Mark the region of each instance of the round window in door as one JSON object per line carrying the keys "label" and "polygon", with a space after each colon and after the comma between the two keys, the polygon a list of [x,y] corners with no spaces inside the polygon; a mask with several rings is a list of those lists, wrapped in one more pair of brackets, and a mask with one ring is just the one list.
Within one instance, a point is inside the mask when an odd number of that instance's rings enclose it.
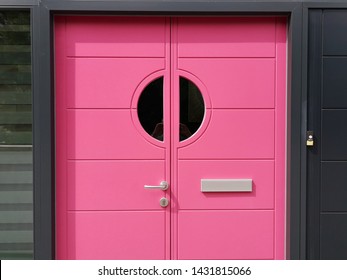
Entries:
{"label": "round window in door", "polygon": [[148,84],[144,89],[141,94],[138,101],[138,112],[137,110],[139,120],[144,130],[151,136],[156,139],[160,141],[164,141],[164,137],[163,108],[163,77],[159,77],[153,81]]}
{"label": "round window in door", "polygon": [[[179,141],[181,142],[191,138],[199,129],[202,125],[206,112],[206,108],[203,96],[200,90],[196,84],[186,77],[180,76],[179,81]],[[162,142],[164,141],[163,101],[163,84],[164,78],[160,77],[149,82],[141,92],[137,104],[137,111],[138,119],[144,131],[153,138]]]}
{"label": "round window in door", "polygon": [[200,90],[193,82],[181,76],[179,80],[180,86],[180,109],[179,140],[183,141],[191,137],[200,127],[203,121],[205,113],[205,109],[204,100]]}

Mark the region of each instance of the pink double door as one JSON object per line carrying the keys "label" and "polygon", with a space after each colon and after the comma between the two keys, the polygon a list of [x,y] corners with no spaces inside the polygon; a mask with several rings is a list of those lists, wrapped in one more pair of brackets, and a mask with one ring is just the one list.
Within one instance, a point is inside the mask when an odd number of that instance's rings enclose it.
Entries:
{"label": "pink double door", "polygon": [[58,259],[283,259],[285,255],[285,165],[286,51],[286,19],[281,17],[177,17],[57,16],[55,20],[56,178],[56,250]]}

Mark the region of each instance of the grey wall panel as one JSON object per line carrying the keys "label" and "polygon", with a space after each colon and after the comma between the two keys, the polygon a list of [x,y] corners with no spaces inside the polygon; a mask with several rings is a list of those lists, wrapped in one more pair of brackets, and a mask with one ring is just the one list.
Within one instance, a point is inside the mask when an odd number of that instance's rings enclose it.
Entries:
{"label": "grey wall panel", "polygon": [[347,110],[322,110],[322,160],[347,160]]}
{"label": "grey wall panel", "polygon": [[[323,108],[347,108],[347,58],[335,57],[327,57],[323,59],[323,99],[322,97],[323,104]],[[347,39],[347,31],[345,36]]]}
{"label": "grey wall panel", "polygon": [[333,213],[335,214],[321,214],[321,228],[320,232],[321,238],[320,243],[320,248],[321,259],[342,259],[347,260],[347,214]]}
{"label": "grey wall panel", "polygon": [[347,211],[347,162],[323,162],[321,172],[322,179],[321,184],[321,211]]}
{"label": "grey wall panel", "polygon": [[347,55],[347,35],[346,37],[347,29],[347,21],[346,12],[343,10],[335,10],[333,11],[325,11],[323,18],[323,55]]}

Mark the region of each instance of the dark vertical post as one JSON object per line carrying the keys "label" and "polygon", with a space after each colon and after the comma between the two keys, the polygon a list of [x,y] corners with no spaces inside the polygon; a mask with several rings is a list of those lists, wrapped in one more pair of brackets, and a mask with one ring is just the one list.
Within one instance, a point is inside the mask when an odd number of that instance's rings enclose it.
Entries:
{"label": "dark vertical post", "polygon": [[[321,135],[321,125],[320,114],[321,104],[320,97],[321,91],[322,35],[322,10],[313,10],[309,12],[308,22],[309,26],[308,47],[308,125],[308,129],[313,130],[316,136]],[[307,259],[319,259],[320,257],[319,227],[320,221],[320,196],[319,191],[321,170],[320,169],[320,137],[315,139],[315,146],[309,149],[307,155],[307,215]]]}
{"label": "dark vertical post", "polygon": [[54,147],[53,142],[54,138],[53,109],[53,100],[51,86],[51,66],[50,55],[51,49],[50,30],[51,26],[49,12],[44,5],[33,7],[32,12],[32,18],[33,74],[33,130],[34,190],[34,259],[52,259],[54,256],[54,194],[53,190],[54,186]]}
{"label": "dark vertical post", "polygon": [[302,17],[302,5],[295,7],[291,15],[289,29],[289,42],[291,42],[288,52],[288,97],[288,121],[287,128],[288,134],[287,138],[288,142],[287,161],[288,164],[287,169],[287,185],[288,189],[287,194],[287,203],[288,207],[287,212],[287,244],[288,249],[287,254],[287,258],[292,259],[300,259],[300,240],[301,196],[301,148],[301,120],[302,116],[301,111],[301,61]]}

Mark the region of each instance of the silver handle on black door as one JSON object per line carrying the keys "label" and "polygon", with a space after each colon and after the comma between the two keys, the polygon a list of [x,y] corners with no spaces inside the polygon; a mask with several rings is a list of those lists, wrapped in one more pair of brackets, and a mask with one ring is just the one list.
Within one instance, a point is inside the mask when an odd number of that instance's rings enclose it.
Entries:
{"label": "silver handle on black door", "polygon": [[154,186],[148,185],[144,185],[144,188],[147,189],[155,189],[166,190],[170,187],[169,186],[168,182],[164,181],[163,181],[159,184],[161,185]]}

